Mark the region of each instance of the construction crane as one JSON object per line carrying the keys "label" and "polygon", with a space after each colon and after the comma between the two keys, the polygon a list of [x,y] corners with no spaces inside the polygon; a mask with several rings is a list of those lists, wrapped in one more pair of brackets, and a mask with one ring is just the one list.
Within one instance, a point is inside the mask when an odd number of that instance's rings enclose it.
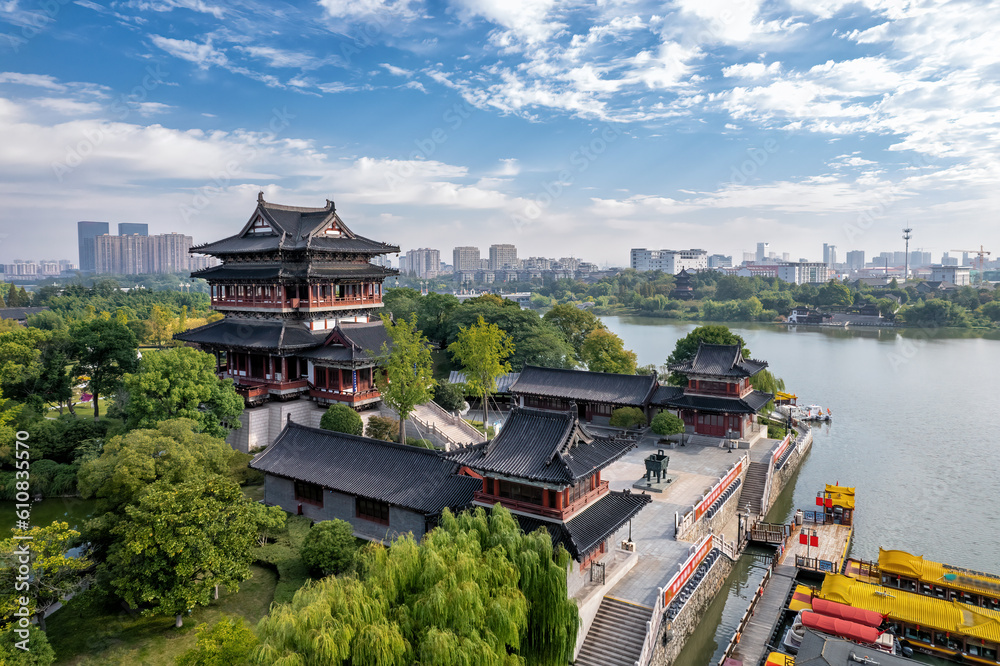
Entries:
{"label": "construction crane", "polygon": [[975,254],[978,256],[979,276],[979,286],[982,286],[984,282],[984,276],[985,256],[991,255],[991,251],[985,251],[982,244],[978,250],[951,250],[951,252],[960,252],[968,254]]}

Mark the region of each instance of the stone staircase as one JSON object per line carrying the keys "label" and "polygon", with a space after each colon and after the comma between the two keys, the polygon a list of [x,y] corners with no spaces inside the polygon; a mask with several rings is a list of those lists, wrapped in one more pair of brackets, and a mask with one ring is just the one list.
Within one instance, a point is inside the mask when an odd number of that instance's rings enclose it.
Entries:
{"label": "stone staircase", "polygon": [[[410,425],[416,427],[416,432],[411,432],[408,427],[407,437],[418,436],[438,441],[448,449],[461,448],[484,441],[484,436],[475,428],[466,422],[462,418],[448,412],[432,401],[416,406],[409,418]],[[398,418],[398,414],[384,406],[384,411],[390,412],[393,418]]]}
{"label": "stone staircase", "polygon": [[750,462],[743,484],[739,500],[739,509],[744,510],[749,503],[751,517],[763,514],[763,495],[765,490],[769,465],[769,462]]}
{"label": "stone staircase", "polygon": [[651,619],[652,610],[646,607],[635,605],[605,596],[585,638],[579,654],[574,663],[578,666],[634,666],[640,657],[647,630],[647,624]]}

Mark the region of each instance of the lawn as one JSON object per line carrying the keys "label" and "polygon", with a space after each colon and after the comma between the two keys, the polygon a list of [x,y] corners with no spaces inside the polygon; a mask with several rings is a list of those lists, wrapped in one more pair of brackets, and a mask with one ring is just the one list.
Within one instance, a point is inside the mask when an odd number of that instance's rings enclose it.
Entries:
{"label": "lawn", "polygon": [[213,624],[224,617],[241,616],[252,626],[267,613],[274,596],[277,583],[277,573],[266,567],[253,565],[251,578],[243,582],[237,594],[228,593],[224,588],[220,591],[220,599],[205,607],[200,607],[184,618],[184,626],[180,629],[174,629],[172,617],[132,615],[120,607],[103,605],[84,592],[47,619],[47,635],[57,655],[56,663],[61,665],[90,666],[117,664],[133,666],[173,666],[176,658],[195,645],[196,637],[195,627],[200,623]]}

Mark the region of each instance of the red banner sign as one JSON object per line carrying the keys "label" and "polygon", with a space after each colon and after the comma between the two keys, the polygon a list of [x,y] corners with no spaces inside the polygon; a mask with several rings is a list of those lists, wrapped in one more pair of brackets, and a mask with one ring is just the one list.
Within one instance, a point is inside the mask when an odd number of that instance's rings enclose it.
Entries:
{"label": "red banner sign", "polygon": [[684,586],[711,550],[713,545],[713,538],[710,533],[699,543],[695,552],[682,566],[681,570],[671,579],[664,591],[664,606],[668,605],[676,595]]}
{"label": "red banner sign", "polygon": [[695,508],[695,520],[699,520],[710,507],[735,480],[739,477],[744,465],[745,459],[741,459],[739,463],[723,478]]}
{"label": "red banner sign", "polygon": [[772,458],[772,462],[776,463],[787,449],[790,444],[792,440],[791,435],[787,434],[781,445],[774,453]]}

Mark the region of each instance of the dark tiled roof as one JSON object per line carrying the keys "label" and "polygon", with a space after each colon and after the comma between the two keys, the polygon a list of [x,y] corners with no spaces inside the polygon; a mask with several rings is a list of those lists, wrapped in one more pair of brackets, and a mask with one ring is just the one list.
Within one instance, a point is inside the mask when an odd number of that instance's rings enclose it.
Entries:
{"label": "dark tiled roof", "polygon": [[28,317],[50,309],[47,305],[43,307],[20,307],[0,308],[0,319],[5,319],[24,320]]}
{"label": "dark tiled roof", "polygon": [[742,358],[742,344],[727,345],[709,344],[701,342],[693,359],[687,362],[671,365],[670,370],[681,374],[704,375],[739,378],[746,377],[751,377],[767,367],[767,362]]}
{"label": "dark tiled roof", "polygon": [[692,395],[681,393],[662,394],[658,392],[654,400],[654,404],[664,407],[680,409],[693,409],[704,412],[723,413],[743,413],[750,414],[757,413],[773,398],[773,394],[754,390],[743,398],[732,398],[696,395]]}
{"label": "dark tiled roof", "polygon": [[565,523],[558,523],[520,514],[513,514],[524,532],[529,533],[543,526],[547,530],[555,545],[562,544],[575,560],[582,561],[588,552],[630,520],[652,500],[649,495],[612,491]]}
{"label": "dark tiled roof", "polygon": [[806,629],[804,635],[801,646],[795,660],[796,666],[855,666],[859,663],[865,663],[851,659],[851,655],[867,656],[873,659],[869,663],[885,666],[919,666],[920,662],[908,658],[891,655],[885,652],[863,647],[856,643],[831,636],[822,635],[811,629]]}
{"label": "dark tiled roof", "polygon": [[305,349],[319,346],[329,331],[311,332],[298,322],[252,320],[228,318],[177,334],[173,338],[182,341],[208,345],[241,348],[266,349],[279,351]]}
{"label": "dark tiled roof", "polygon": [[493,440],[448,454],[452,459],[480,473],[493,474],[561,485],[569,485],[614,461],[636,446],[635,440],[595,436],[580,424],[577,414],[516,407],[509,415],[500,432]]}
{"label": "dark tiled roof", "polygon": [[192,277],[197,277],[212,281],[225,280],[237,280],[286,279],[293,280],[313,278],[339,278],[346,279],[383,278],[390,275],[396,275],[398,271],[371,264],[345,264],[336,265],[304,265],[299,269],[291,265],[276,264],[265,266],[247,266],[236,264],[224,264],[192,273]]}
{"label": "dark tiled roof", "polygon": [[[302,353],[300,357],[321,360],[345,362],[350,361],[366,361],[381,355],[383,343],[391,348],[392,342],[381,321],[363,323],[347,323],[338,325],[329,336],[324,346]],[[344,340],[347,344],[342,346],[337,340]]]}
{"label": "dark tiled roof", "polygon": [[457,474],[458,466],[436,451],[340,433],[289,423],[272,445],[253,459],[249,467],[266,473],[315,484],[335,491],[385,502],[429,515],[438,513],[446,507],[461,509],[470,503],[474,492],[482,488],[482,480]]}
{"label": "dark tiled roof", "polygon": [[656,378],[651,375],[631,375],[538,367],[527,365],[521,372],[517,380],[511,387],[511,393],[561,398],[571,400],[608,403],[642,407],[647,403],[657,384]]}
{"label": "dark tiled roof", "polygon": [[[494,383],[494,390],[499,393],[505,393],[509,392],[512,385],[518,378],[520,373],[507,373],[498,377]],[[453,384],[458,383],[464,384],[468,381],[465,373],[454,370],[450,372],[448,382]]]}
{"label": "dark tiled roof", "polygon": [[[369,239],[353,233],[335,212],[333,202],[328,200],[324,208],[310,208],[287,206],[267,202],[259,195],[257,209],[240,233],[221,240],[192,248],[190,252],[217,255],[235,253],[267,251],[281,249],[285,250],[310,249],[335,252],[353,252],[379,254],[398,252],[398,247]],[[269,233],[244,235],[258,214],[267,221],[273,231]],[[340,228],[342,235],[338,237],[326,236],[323,232],[334,223]]]}

